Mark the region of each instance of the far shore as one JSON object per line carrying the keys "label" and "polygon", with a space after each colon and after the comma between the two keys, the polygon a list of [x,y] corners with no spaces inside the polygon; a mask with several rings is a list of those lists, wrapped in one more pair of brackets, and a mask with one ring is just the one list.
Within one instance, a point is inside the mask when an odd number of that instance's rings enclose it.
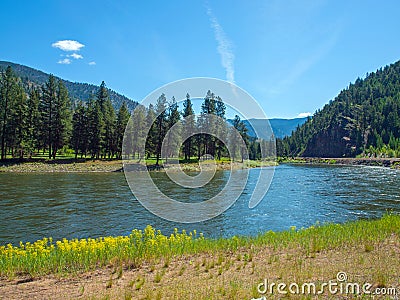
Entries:
{"label": "far shore", "polygon": [[[67,159],[45,160],[44,159],[16,160],[7,160],[3,162],[0,162],[0,173],[4,173],[8,172],[15,173],[80,173],[103,172],[123,172],[124,168],[129,171],[165,171],[166,168],[170,169],[174,169],[178,170],[178,166],[170,164],[165,168],[161,162],[158,166],[153,163],[145,165],[144,161],[140,162],[136,160],[131,161],[115,160],[103,160],[77,159],[69,158]],[[251,161],[239,162],[220,161],[222,162],[217,162],[215,166],[216,170],[234,170],[258,167],[270,165],[274,163],[267,163],[259,161]],[[200,169],[211,170],[214,168],[214,164],[211,160],[199,163],[195,162],[185,163],[181,163],[181,167],[183,171],[192,172],[198,172],[202,170]]]}
{"label": "far shore", "polygon": [[[123,172],[124,168],[123,164],[125,164],[125,169],[129,171],[165,171],[166,168],[178,170],[178,166],[170,164],[166,167],[161,163],[157,166],[153,163],[145,165],[144,161],[140,162],[136,160],[129,161],[117,160],[103,160],[81,159],[66,158],[66,159],[47,160],[43,159],[26,159],[24,160],[10,159],[0,163],[0,173],[10,172],[15,173],[80,173],[103,172]],[[387,167],[395,169],[400,169],[400,158],[332,158],[310,157],[297,157],[293,158],[278,158],[276,164],[292,164],[337,165],[372,166]],[[271,162],[267,163],[260,161],[246,161],[244,162],[236,161],[231,164],[229,161],[218,161],[216,164],[216,170],[234,170],[252,168],[264,166],[273,165]],[[212,170],[215,164],[211,161],[201,162],[201,168],[198,162],[183,163],[179,164],[183,171],[192,172],[198,172],[202,170]]]}
{"label": "far shore", "polygon": [[377,158],[373,157],[369,158],[368,157],[360,158],[352,158],[348,157],[336,158],[311,157],[296,157],[294,158],[287,158],[278,160],[279,163],[289,163],[312,164],[337,165],[369,166],[390,167],[388,168],[400,169],[400,158]]}

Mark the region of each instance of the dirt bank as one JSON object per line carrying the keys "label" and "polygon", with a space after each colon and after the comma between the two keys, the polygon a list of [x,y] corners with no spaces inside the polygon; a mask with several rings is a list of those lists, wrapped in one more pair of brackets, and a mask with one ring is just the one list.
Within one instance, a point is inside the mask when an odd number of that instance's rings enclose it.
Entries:
{"label": "dirt bank", "polygon": [[[53,275],[33,279],[24,277],[10,280],[6,279],[0,280],[0,299],[6,299],[202,299],[247,299],[258,298],[262,296],[257,290],[257,286],[266,279],[270,282],[288,284],[294,282],[300,285],[311,282],[318,284],[331,281],[337,281],[338,272],[345,272],[347,282],[363,284],[370,283],[372,292],[377,288],[394,288],[400,293],[399,273],[400,257],[400,236],[394,235],[381,242],[365,245],[350,246],[318,252],[307,253],[302,249],[274,249],[270,247],[252,246],[233,251],[214,253],[203,253],[172,258],[168,261],[161,260],[147,263],[139,268],[113,265],[90,272],[67,276]],[[326,288],[323,295],[290,295],[290,298],[335,299],[340,298],[347,299],[355,295],[329,294]],[[275,287],[274,294],[266,293],[266,299],[284,297],[278,294]],[[395,299],[393,295],[374,299]]]}

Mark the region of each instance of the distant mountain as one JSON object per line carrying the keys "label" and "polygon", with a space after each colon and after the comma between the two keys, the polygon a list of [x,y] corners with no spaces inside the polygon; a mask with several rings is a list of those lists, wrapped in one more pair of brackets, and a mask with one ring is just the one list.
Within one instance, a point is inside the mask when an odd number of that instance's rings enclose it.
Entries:
{"label": "distant mountain", "polygon": [[[22,79],[23,84],[27,87],[37,86],[41,86],[48,80],[49,74],[46,73],[27,66],[14,63],[6,61],[0,61],[0,71],[4,70],[9,66],[11,66],[15,74]],[[68,90],[70,98],[73,100],[80,100],[87,101],[91,95],[95,95],[98,91],[99,87],[92,84],[73,82],[66,80],[56,77],[62,80]],[[113,105],[117,110],[122,104],[125,101],[128,107],[128,109],[133,110],[138,103],[110,89],[108,89],[109,95]]]}
{"label": "distant mountain", "polygon": [[364,79],[357,79],[346,88],[341,91],[335,99],[331,101],[318,111],[289,137],[284,139],[279,148],[284,152],[279,155],[318,157],[353,157],[357,155],[393,157],[400,157],[400,61],[399,61],[366,75]]}
{"label": "distant mountain", "polygon": [[307,118],[308,117],[303,117],[305,118],[284,119],[277,118],[275,119],[270,119],[269,121],[271,125],[273,131],[276,138],[282,138],[291,135],[293,131],[295,131],[298,126],[300,126],[306,122]]}
{"label": "distant mountain", "polygon": [[[269,128],[271,128],[276,138],[283,138],[291,135],[292,131],[294,131],[297,127],[302,125],[308,118],[302,118],[286,119],[276,118],[274,119],[255,119],[243,120],[248,130],[248,134],[253,137],[257,137],[255,131],[260,135],[260,138],[268,139],[270,135],[269,134]],[[231,125],[233,120],[229,119],[228,121]]]}

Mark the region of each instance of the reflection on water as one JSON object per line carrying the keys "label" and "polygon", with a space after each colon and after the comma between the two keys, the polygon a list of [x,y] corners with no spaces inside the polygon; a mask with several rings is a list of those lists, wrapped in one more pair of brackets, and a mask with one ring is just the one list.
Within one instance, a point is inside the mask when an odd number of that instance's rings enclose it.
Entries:
{"label": "reflection on water", "polygon": [[[192,224],[181,224],[166,221],[150,213],[140,205],[131,193],[122,173],[97,173],[75,174],[71,173],[27,174],[0,174],[0,244],[15,243],[21,241],[33,241],[50,235],[55,239],[93,237],[112,235],[127,235],[134,228],[144,228],[148,223],[167,234],[172,232],[175,227],[189,231],[194,229],[209,236],[253,235],[266,230],[284,230],[291,226],[306,227],[318,222],[342,222],[359,218],[376,218],[388,211],[400,212],[400,171],[373,167],[332,166],[303,166],[281,165],[275,169],[275,174],[268,192],[263,201],[254,209],[248,209],[248,203],[257,178],[258,169],[250,170],[249,181],[242,195],[234,205],[220,216],[208,221]],[[201,201],[209,196],[216,195],[223,187],[229,175],[228,171],[219,171],[206,187],[197,189],[180,188],[168,180],[164,173],[151,174],[161,190],[180,201]]]}

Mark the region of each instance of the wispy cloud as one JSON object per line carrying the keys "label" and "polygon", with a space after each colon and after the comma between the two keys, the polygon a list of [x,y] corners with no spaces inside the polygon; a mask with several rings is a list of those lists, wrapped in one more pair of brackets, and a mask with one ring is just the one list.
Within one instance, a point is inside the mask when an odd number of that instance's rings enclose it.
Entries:
{"label": "wispy cloud", "polygon": [[293,63],[291,69],[288,70],[284,78],[279,82],[275,86],[271,91],[272,94],[280,94],[296,81],[300,77],[316,64],[332,50],[336,44],[341,30],[341,26],[337,26],[329,35],[312,49],[308,55],[300,58],[300,59]]}
{"label": "wispy cloud", "polygon": [[85,46],[79,42],[74,40],[61,40],[52,44],[52,47],[60,49],[64,51],[78,51]]}
{"label": "wispy cloud", "polygon": [[60,60],[56,63],[61,64],[71,64],[71,59],[67,58],[65,58]]}
{"label": "wispy cloud", "polygon": [[67,57],[71,57],[75,59],[81,59],[84,57],[82,55],[75,53],[74,53],[70,55],[67,55]]}
{"label": "wispy cloud", "polygon": [[299,113],[297,116],[297,118],[302,118],[310,116],[312,116],[312,113],[308,112],[301,112],[303,113]]}
{"label": "wispy cloud", "polygon": [[215,16],[214,16],[213,12],[209,6],[207,9],[207,13],[211,22],[211,26],[214,30],[215,38],[218,44],[217,49],[221,57],[221,62],[226,71],[226,77],[227,81],[234,83],[234,60],[235,56],[232,50],[232,44],[228,37],[226,36],[225,32]]}
{"label": "wispy cloud", "polygon": [[87,63],[92,66],[96,65],[96,62],[94,61],[90,61],[92,62]]}

